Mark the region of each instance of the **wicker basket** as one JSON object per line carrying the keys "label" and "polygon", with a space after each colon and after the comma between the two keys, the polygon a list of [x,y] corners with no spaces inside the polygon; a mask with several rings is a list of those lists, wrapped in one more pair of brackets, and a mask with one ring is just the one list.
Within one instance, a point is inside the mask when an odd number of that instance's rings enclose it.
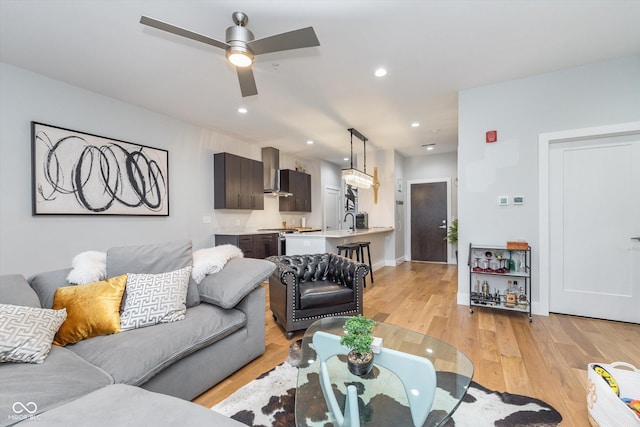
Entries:
{"label": "wicker basket", "polygon": [[[630,407],[619,398],[625,397],[636,399],[640,399],[640,371],[632,365],[622,362],[615,362],[611,364],[593,363],[588,364],[588,379],[587,402],[589,421],[593,427],[629,427],[640,426],[640,419]],[[619,388],[619,397],[616,394],[606,381],[594,369],[595,364],[601,366],[613,377]]]}

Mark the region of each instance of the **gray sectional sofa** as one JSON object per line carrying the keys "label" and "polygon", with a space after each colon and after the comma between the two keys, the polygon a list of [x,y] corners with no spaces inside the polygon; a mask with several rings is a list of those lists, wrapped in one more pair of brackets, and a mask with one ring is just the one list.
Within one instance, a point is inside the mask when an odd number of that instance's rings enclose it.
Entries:
{"label": "gray sectional sofa", "polygon": [[[173,419],[182,424],[238,425],[234,421],[194,404],[176,398],[191,400],[263,353],[265,348],[265,290],[260,284],[274,271],[275,265],[269,261],[245,258],[230,259],[221,271],[208,275],[198,284],[190,280],[187,295],[187,311],[184,320],[160,324],[108,335],[97,336],[63,347],[54,345],[43,363],[0,363],[0,426],[31,422],[46,425],[120,425],[125,421],[132,425],[171,425]],[[164,244],[110,249],[107,253],[107,277],[127,273],[162,273],[192,264],[191,241],[178,241]],[[0,276],[0,303],[18,306],[51,308],[56,288],[69,285],[65,280],[71,268],[37,274],[27,280],[19,275]]]}

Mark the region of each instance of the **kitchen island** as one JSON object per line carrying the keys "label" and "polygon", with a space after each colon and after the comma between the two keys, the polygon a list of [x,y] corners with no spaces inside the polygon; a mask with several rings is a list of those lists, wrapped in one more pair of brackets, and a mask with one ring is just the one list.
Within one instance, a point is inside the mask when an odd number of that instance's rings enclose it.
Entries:
{"label": "kitchen island", "polygon": [[[383,266],[388,265],[395,266],[395,261],[393,256],[394,250],[393,227],[374,227],[367,229],[358,229],[354,231],[348,230],[332,230],[312,232],[286,234],[286,255],[310,254],[325,253],[337,253],[337,246],[347,243],[351,243],[363,241],[367,241],[372,242],[370,246],[373,269],[375,270]],[[387,253],[391,254],[389,263],[385,261]]]}

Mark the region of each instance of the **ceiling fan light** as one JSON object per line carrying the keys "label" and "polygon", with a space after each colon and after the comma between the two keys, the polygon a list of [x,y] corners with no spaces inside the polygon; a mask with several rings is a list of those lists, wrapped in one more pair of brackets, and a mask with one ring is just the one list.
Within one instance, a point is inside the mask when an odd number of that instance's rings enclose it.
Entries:
{"label": "ceiling fan light", "polygon": [[246,67],[250,66],[253,62],[253,57],[247,52],[232,51],[230,50],[227,54],[227,58],[232,65],[239,67]]}

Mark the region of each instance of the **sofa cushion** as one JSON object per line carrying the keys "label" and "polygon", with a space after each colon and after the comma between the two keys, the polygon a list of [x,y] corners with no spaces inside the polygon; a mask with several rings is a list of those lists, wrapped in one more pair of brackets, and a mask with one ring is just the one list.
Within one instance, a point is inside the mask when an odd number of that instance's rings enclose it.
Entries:
{"label": "sofa cushion", "polygon": [[103,369],[111,375],[116,383],[135,385],[143,384],[160,371],[182,358],[229,335],[246,324],[246,315],[238,310],[226,310],[207,304],[201,304],[187,310],[186,317],[182,322],[165,323],[112,335],[100,336],[71,345],[67,347],[89,362]]}
{"label": "sofa cushion", "polygon": [[61,287],[56,290],[53,303],[53,309],[67,308],[67,318],[58,331],[54,340],[54,344],[63,346],[96,336],[120,332],[120,318],[119,311],[127,279],[126,274],[87,285]]}
{"label": "sofa cushion", "polygon": [[1,275],[0,278],[0,303],[7,304],[40,308],[41,306],[38,296],[34,290],[30,287],[28,281],[20,274]]}
{"label": "sofa cushion", "polygon": [[235,258],[230,260],[220,272],[213,274],[207,275],[198,285],[201,300],[218,306],[224,308],[231,308],[236,306],[247,294],[260,285],[275,269],[275,264],[269,261],[259,259],[245,258]]}
{"label": "sofa cushion", "polygon": [[28,278],[27,280],[32,288],[38,296],[42,308],[52,308],[54,295],[57,288],[70,285],[67,281],[67,277],[72,268],[50,271],[39,273]]}
{"label": "sofa cushion", "polygon": [[[107,277],[130,273],[147,273],[154,274],[170,272],[175,270],[193,265],[192,244],[190,240],[179,240],[166,243],[137,246],[121,247],[115,247],[107,250]],[[190,279],[186,302],[187,308],[192,307],[200,303],[200,299],[196,282]]]}
{"label": "sofa cushion", "polygon": [[67,317],[66,310],[55,310],[13,305],[0,304],[0,362],[37,363],[42,363],[49,353],[54,336]]}
{"label": "sofa cushion", "polygon": [[0,364],[0,376],[2,380],[0,404],[0,426],[11,424],[21,420],[12,407],[15,402],[20,402],[25,405],[33,402],[29,409],[35,408],[36,412],[31,415],[36,415],[68,401],[79,397],[112,383],[110,376],[101,370],[83,360],[71,351],[61,347],[53,346],[45,362],[41,364]]}
{"label": "sofa cushion", "polygon": [[120,384],[115,384],[100,389],[69,403],[42,414],[39,419],[27,421],[19,425],[32,426],[52,425],[61,426],[88,425],[95,427],[128,426],[192,426],[241,427],[245,425],[202,406],[180,399],[144,390],[139,388]]}
{"label": "sofa cushion", "polygon": [[183,320],[186,312],[186,298],[188,285],[192,267],[186,267],[172,272],[157,274],[127,274],[126,296],[123,306],[123,311],[120,316],[121,331],[150,326],[160,323],[166,323]]}
{"label": "sofa cushion", "polygon": [[304,309],[329,306],[335,306],[340,304],[353,302],[354,298],[354,294],[353,289],[328,281],[312,281],[310,282],[304,282],[300,283],[300,308]]}

